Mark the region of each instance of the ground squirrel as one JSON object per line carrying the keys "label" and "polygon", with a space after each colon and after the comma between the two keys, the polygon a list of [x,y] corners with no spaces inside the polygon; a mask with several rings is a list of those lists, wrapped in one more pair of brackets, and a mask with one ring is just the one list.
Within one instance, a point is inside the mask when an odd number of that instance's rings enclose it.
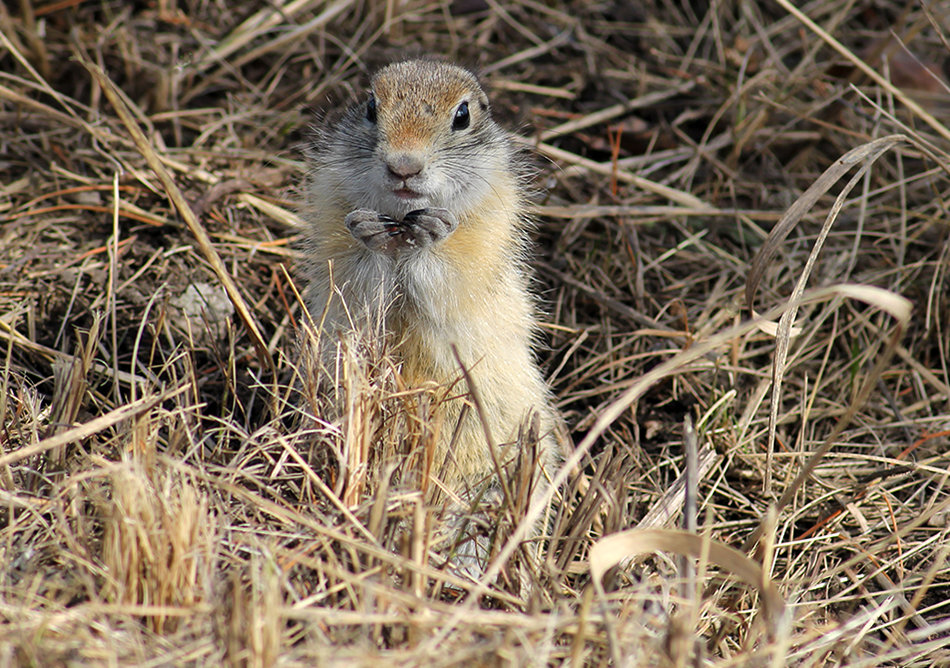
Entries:
{"label": "ground squirrel", "polygon": [[[318,129],[312,149],[304,215],[308,225],[302,252],[307,304],[316,323],[322,323],[321,353],[325,367],[332,368],[342,333],[389,337],[407,386],[433,381],[446,386],[456,383],[457,395],[466,394],[462,371],[452,346],[470,375],[495,445],[514,443],[527,418],[540,416],[541,459],[550,474],[557,447],[553,433],[557,420],[545,382],[532,354],[536,326],[535,309],[525,262],[526,240],[525,191],[520,160],[508,134],[492,120],[487,96],[474,75],[466,69],[434,60],[419,59],[387,65],[373,77],[368,93],[338,119]],[[457,492],[491,477],[495,465],[477,411],[463,408],[471,400],[463,396],[443,404],[436,453],[443,487]]]}

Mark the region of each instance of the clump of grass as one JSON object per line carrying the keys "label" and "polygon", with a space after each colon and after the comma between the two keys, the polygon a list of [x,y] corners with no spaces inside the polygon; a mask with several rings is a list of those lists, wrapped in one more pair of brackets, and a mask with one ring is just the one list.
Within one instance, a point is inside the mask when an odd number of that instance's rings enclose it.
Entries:
{"label": "clump of grass", "polygon": [[138,462],[131,459],[111,472],[103,506],[103,536],[101,552],[106,578],[102,596],[107,602],[154,610],[146,621],[157,634],[173,630],[179,620],[165,616],[163,609],[200,607],[211,603],[214,584],[217,530],[215,516],[209,511],[207,499],[186,479],[167,470],[153,469],[150,476]]}

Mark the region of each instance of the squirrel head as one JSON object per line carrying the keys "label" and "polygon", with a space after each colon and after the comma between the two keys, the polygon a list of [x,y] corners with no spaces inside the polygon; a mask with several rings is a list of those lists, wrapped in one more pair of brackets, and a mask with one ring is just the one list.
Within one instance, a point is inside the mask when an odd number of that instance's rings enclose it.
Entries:
{"label": "squirrel head", "polygon": [[338,127],[327,136],[327,149],[331,155],[323,158],[324,168],[336,169],[338,186],[354,208],[368,208],[401,220],[408,212],[428,207],[446,208],[461,216],[469,209],[482,205],[499,181],[511,174],[512,149],[507,134],[492,120],[488,98],[473,72],[441,61],[423,59],[394,63],[378,71],[363,99],[347,111]]}

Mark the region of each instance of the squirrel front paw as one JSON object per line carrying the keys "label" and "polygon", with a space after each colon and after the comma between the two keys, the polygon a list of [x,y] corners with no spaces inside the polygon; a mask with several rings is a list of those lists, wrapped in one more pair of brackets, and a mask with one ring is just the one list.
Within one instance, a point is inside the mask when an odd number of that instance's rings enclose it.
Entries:
{"label": "squirrel front paw", "polygon": [[404,236],[405,231],[402,224],[389,217],[367,209],[358,209],[349,213],[344,220],[345,225],[353,237],[361,242],[371,250],[382,252],[392,252],[405,242],[400,238]]}
{"label": "squirrel front paw", "polygon": [[437,208],[426,208],[409,212],[402,222],[369,209],[358,209],[351,212],[345,217],[344,222],[347,228],[353,236],[371,250],[390,253],[402,248],[425,248],[445,239],[458,227],[458,221],[454,214],[447,209]]}
{"label": "squirrel front paw", "polygon": [[448,237],[458,226],[458,220],[452,212],[443,208],[425,208],[409,212],[405,217],[402,224],[407,227],[407,234],[411,239],[411,245],[419,247],[427,247]]}

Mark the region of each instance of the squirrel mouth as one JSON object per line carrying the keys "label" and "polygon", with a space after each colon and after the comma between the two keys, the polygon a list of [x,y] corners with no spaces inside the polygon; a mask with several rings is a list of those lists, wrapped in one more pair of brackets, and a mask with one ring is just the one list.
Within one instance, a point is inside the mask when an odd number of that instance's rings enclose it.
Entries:
{"label": "squirrel mouth", "polygon": [[393,191],[397,198],[409,200],[421,198],[423,195],[420,193],[409,188],[403,187]]}

